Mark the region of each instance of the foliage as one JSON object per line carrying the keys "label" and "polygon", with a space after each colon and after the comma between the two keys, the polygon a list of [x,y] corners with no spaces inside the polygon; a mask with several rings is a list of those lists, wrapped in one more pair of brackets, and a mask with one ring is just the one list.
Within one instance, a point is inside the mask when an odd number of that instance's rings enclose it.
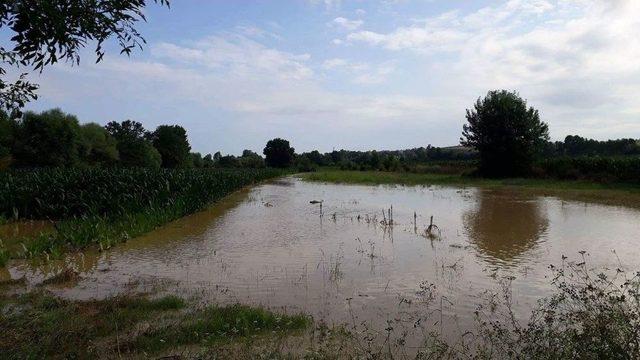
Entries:
{"label": "foliage", "polygon": [[307,155],[299,155],[301,156],[296,156],[295,161],[295,165],[298,171],[301,172],[312,172],[317,170],[317,165],[312,162]]}
{"label": "foliage", "polygon": [[44,166],[74,166],[79,162],[80,128],[77,118],[58,109],[53,109],[39,113],[26,112],[18,124],[14,148],[15,159],[19,166],[33,167]]}
{"label": "foliage", "polygon": [[245,168],[260,168],[265,167],[265,160],[258,154],[250,150],[244,150],[241,157],[238,159],[240,167]]}
{"label": "foliage", "polygon": [[563,157],[548,159],[539,163],[539,165],[542,175],[555,178],[569,180],[591,180],[601,182],[625,182],[640,183],[640,157],[583,157],[575,158]]}
{"label": "foliage", "polygon": [[58,255],[67,250],[73,250],[93,245],[105,248],[152,230],[158,226],[199,210],[240,188],[268,178],[281,175],[280,171],[272,169],[248,170],[185,169],[179,170],[159,169],[91,168],[87,169],[75,168],[70,169],[52,168],[33,171],[9,171],[0,173],[0,218],[35,219],[56,219],[55,232],[42,234],[26,240],[24,250],[11,253],[11,257],[30,257],[44,253]]}
{"label": "foliage", "polygon": [[169,168],[181,168],[188,167],[190,163],[190,152],[191,148],[188,141],[186,130],[182,127],[178,125],[162,125],[157,127],[155,131],[149,136],[156,150],[160,153],[162,160],[162,167]]}
{"label": "foliage", "polygon": [[[11,67],[19,68],[24,63],[20,58],[18,54],[14,52],[5,50],[3,47],[0,47],[0,73],[0,110],[6,110],[17,116],[21,115],[20,109],[29,101],[37,99],[36,89],[38,89],[38,85],[32,83],[27,80],[27,72],[21,72],[13,83],[6,79],[7,70],[5,64]],[[0,29],[4,21],[0,17]],[[6,5],[0,3],[0,9]]]}
{"label": "foliage", "polygon": [[478,99],[472,110],[467,110],[467,118],[468,124],[464,125],[461,141],[462,145],[472,147],[479,151],[480,157],[480,171],[482,175],[494,177],[503,177],[525,175],[529,173],[536,157],[549,137],[547,124],[540,120],[538,111],[531,107],[527,107],[527,103],[516,92],[500,91],[490,91],[484,99]]}
{"label": "foliage", "polygon": [[190,154],[190,165],[196,168],[201,168],[205,167],[205,163],[201,153],[197,152]]}
{"label": "foliage", "polygon": [[573,157],[592,156],[617,156],[640,155],[640,141],[635,139],[622,139],[601,141],[585,138],[575,135],[568,135],[563,142],[556,142],[552,144],[554,153],[552,155],[561,156]]}
{"label": "foliage", "polygon": [[211,154],[207,154],[203,159],[203,167],[208,168],[214,167],[215,163]]}
{"label": "foliage", "polygon": [[640,272],[627,277],[621,269],[616,269],[613,274],[588,270],[586,262],[564,264],[558,268],[551,266],[554,275],[552,283],[557,289],[552,296],[542,299],[525,324],[517,320],[510,306],[514,301],[509,289],[509,283],[503,284],[502,301],[491,300],[478,307],[477,313],[479,327],[475,334],[475,342],[453,346],[440,341],[439,345],[421,353],[425,357],[444,357],[457,359],[473,357],[479,359],[633,359],[640,358]]}
{"label": "foliage", "polygon": [[88,123],[80,126],[80,144],[79,148],[81,161],[86,164],[94,166],[99,165],[111,165],[116,164],[119,159],[119,154],[117,148],[117,141],[101,126],[94,123]]}
{"label": "foliage", "polygon": [[120,165],[126,167],[143,167],[156,168],[161,166],[161,155],[153,146],[147,138],[145,129],[141,123],[129,120],[119,123],[114,121],[107,124],[105,128],[109,133],[117,142],[117,148],[120,158]]}
{"label": "foliage", "polygon": [[322,154],[316,150],[300,154],[300,156],[306,157],[314,164],[318,166],[336,166],[344,170],[378,170],[399,171],[399,170],[420,172],[419,168],[433,167],[443,163],[452,164],[456,167],[462,167],[457,164],[468,164],[477,158],[477,152],[469,148],[459,147],[440,148],[429,145],[426,147],[422,147],[402,150],[364,151],[351,151],[343,150]]}
{"label": "foliage", "polygon": [[266,146],[263,151],[266,158],[266,162],[267,166],[279,168],[284,168],[292,165],[294,159],[295,151],[290,145],[288,141],[280,138],[275,138],[267,142]]}
{"label": "foliage", "polygon": [[11,119],[6,112],[0,109],[0,170],[2,170],[10,165],[12,158],[12,152],[15,140],[16,123]]}
{"label": "foliage", "polygon": [[210,306],[187,317],[177,326],[173,325],[148,331],[142,334],[132,342],[131,347],[138,349],[148,349],[155,351],[165,348],[195,344],[205,344],[210,345],[217,341],[232,338],[249,336],[266,332],[281,332],[302,329],[306,328],[310,323],[310,319],[303,315],[290,315],[276,314],[261,308],[255,308],[238,304],[225,307]]}
{"label": "foliage", "polygon": [[184,347],[216,348],[233,341],[241,344],[260,334],[273,341],[283,336],[292,335],[309,326],[312,320],[306,316],[274,313],[265,309],[240,305],[218,306],[197,306],[175,296],[152,298],[130,295],[97,300],[77,301],[61,299],[42,291],[16,295],[0,295],[0,327],[3,331],[0,341],[0,351],[5,359],[33,359],[52,358],[75,359],[106,358],[149,358],[162,358],[165,351],[179,351],[187,358],[192,358]]}
{"label": "foliage", "polygon": [[191,212],[241,187],[280,173],[272,170],[218,170],[196,169],[173,170],[151,169],[101,169],[97,168],[83,169],[61,169],[55,168],[30,171],[15,170],[0,173],[0,183],[4,184],[0,190],[0,215],[11,219],[17,211],[19,218],[32,219],[63,219],[73,217],[99,216],[116,217],[145,210],[149,207],[162,207],[182,204]]}
{"label": "foliage", "polygon": [[[116,38],[122,53],[129,55],[134,48],[141,48],[145,41],[135,27],[138,21],[145,20],[144,10],[147,0],[97,0],[91,1],[69,0],[33,1],[17,0],[10,0],[0,3],[0,28],[7,28],[13,35],[10,40],[13,44],[13,49],[9,50],[0,47],[0,62],[14,67],[21,66],[31,67],[36,71],[42,71],[45,66],[55,63],[61,59],[76,64],[80,62],[80,51],[89,41],[96,44],[95,52],[98,61],[102,60],[105,53],[104,44],[107,39]],[[16,82],[12,83],[5,78],[6,71],[3,66],[0,70],[0,105],[10,110],[19,109],[28,101],[35,98],[37,86],[26,81],[26,73],[22,73]],[[168,6],[168,0],[154,0],[154,2]]]}

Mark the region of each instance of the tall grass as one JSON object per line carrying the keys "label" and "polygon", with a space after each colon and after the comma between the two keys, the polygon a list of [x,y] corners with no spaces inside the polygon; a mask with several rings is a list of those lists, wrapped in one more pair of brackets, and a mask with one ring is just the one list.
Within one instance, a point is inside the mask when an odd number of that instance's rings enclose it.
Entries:
{"label": "tall grass", "polygon": [[[57,168],[31,171],[13,171],[0,173],[0,218],[19,220],[26,219],[46,219],[55,221],[55,231],[29,239],[19,251],[12,253],[11,257],[26,257],[44,253],[51,255],[57,255],[69,249],[77,249],[92,245],[107,248],[118,242],[126,240],[149,231],[160,225],[197,211],[233,192],[245,186],[283,174],[282,170],[268,169],[219,170],[205,169],[186,169],[178,170],[156,169],[65,169]],[[6,249],[1,248],[0,259],[7,258]]]}

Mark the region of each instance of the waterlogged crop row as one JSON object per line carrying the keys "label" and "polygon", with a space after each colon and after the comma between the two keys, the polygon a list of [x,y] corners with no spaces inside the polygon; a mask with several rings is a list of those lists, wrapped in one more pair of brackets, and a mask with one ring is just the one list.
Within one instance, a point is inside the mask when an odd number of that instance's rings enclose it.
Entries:
{"label": "waterlogged crop row", "polygon": [[242,187],[284,174],[281,170],[267,169],[222,170],[202,169],[167,170],[159,169],[67,169],[58,168],[30,171],[16,171],[0,173],[0,220],[9,221],[28,219],[45,219],[55,221],[55,230],[42,233],[30,238],[12,240],[14,247],[8,248],[0,238],[0,267],[9,259],[29,257],[43,254],[56,257],[69,250],[74,250],[94,245],[102,249],[145,233],[171,221],[199,210]]}
{"label": "waterlogged crop row", "polygon": [[88,217],[97,216],[115,218],[128,214],[169,206],[178,206],[188,213],[195,211],[239,188],[280,174],[277,170],[269,169],[227,170],[197,169],[172,170],[164,169],[67,169],[57,168],[31,171],[16,171],[0,173],[0,217],[23,219],[46,219],[57,220],[78,217]]}

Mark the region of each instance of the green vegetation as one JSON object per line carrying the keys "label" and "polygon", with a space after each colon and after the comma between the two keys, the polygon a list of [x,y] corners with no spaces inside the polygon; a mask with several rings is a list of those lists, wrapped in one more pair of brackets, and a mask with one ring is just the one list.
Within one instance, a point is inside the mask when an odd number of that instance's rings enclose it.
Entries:
{"label": "green vegetation", "polygon": [[176,125],[171,126],[167,125],[160,125],[154,132],[149,135],[154,146],[161,155],[162,163],[162,167],[169,168],[184,168],[194,164],[189,162],[191,161],[190,152],[191,148],[188,141],[186,131],[183,127]]}
{"label": "green vegetation", "polygon": [[[266,169],[227,170],[197,169],[168,170],[158,169],[73,169],[55,168],[30,171],[8,171],[0,173],[0,218],[17,220],[26,219],[46,219],[55,221],[55,232],[41,234],[31,239],[7,239],[6,244],[12,257],[24,257],[44,253],[56,255],[67,249],[77,249],[92,245],[107,248],[118,242],[123,241],[149,231],[165,223],[199,210],[242,187],[283,174],[282,170]],[[14,246],[23,241],[24,246]],[[4,253],[7,249],[0,249]]]}
{"label": "green vegetation", "polygon": [[605,183],[619,182],[640,183],[640,157],[582,157],[574,158],[564,157],[562,158],[555,158],[543,161],[539,164],[543,176],[559,179],[574,180],[579,179],[590,180]]}
{"label": "green vegetation", "polygon": [[563,263],[561,267],[551,267],[554,274],[551,281],[557,290],[552,296],[542,299],[532,312],[528,322],[522,323],[516,320],[511,305],[514,300],[506,285],[502,295],[504,301],[499,302],[492,300],[478,307],[477,314],[478,329],[474,332],[475,341],[453,345],[437,340],[421,354],[426,358],[467,358],[471,354],[480,359],[637,359],[640,355],[640,273],[634,273],[627,277],[622,270],[618,269],[608,273],[589,270],[584,260],[579,263]]}
{"label": "green vegetation", "polygon": [[288,141],[280,138],[276,138],[268,141],[263,151],[266,158],[265,160],[267,165],[273,167],[281,168],[285,168],[291,166],[295,157],[295,149],[291,147]]}
{"label": "green vegetation", "polygon": [[526,175],[530,174],[532,165],[542,151],[544,144],[549,140],[548,125],[540,120],[538,111],[531,107],[527,107],[527,102],[516,93],[503,90],[501,91],[490,91],[484,99],[478,99],[473,109],[467,111],[466,116],[468,123],[464,125],[461,141],[462,145],[472,147],[479,152],[480,161],[478,170],[483,176],[496,177],[509,177]]}
{"label": "green vegetation", "polygon": [[[222,156],[219,152],[214,155],[209,154],[191,153],[186,129],[178,125],[160,125],[153,131],[149,131],[139,122],[128,120],[120,122],[112,121],[103,127],[94,123],[80,124],[77,118],[58,109],[52,109],[41,113],[27,112],[18,117],[12,117],[0,109],[0,171],[8,168],[29,169],[44,167],[89,167],[112,168],[118,167],[171,168],[265,168],[265,159],[255,152],[247,149],[238,157],[231,155]],[[282,160],[274,160],[275,167],[291,167],[294,157],[293,148],[285,148],[284,161],[276,146],[272,155]]]}
{"label": "green vegetation", "polygon": [[613,191],[626,194],[633,193],[640,193],[640,185],[631,183],[610,183],[606,184],[592,181],[578,180],[569,181],[548,179],[524,178],[493,179],[455,174],[422,173],[367,171],[346,171],[327,168],[323,168],[316,172],[298,175],[305,180],[336,183],[377,185],[382,184],[425,185],[450,185],[496,187],[513,186],[546,190],[552,191],[556,190],[569,191],[573,190],[602,192],[606,196],[613,196]]}
{"label": "green vegetation", "polygon": [[178,326],[168,326],[145,332],[131,342],[130,346],[134,349],[150,349],[154,351],[181,346],[195,344],[211,346],[217,341],[235,337],[244,337],[269,331],[297,330],[306,328],[310,323],[310,319],[306,316],[301,315],[289,316],[278,315],[263,309],[240,305],[226,307],[209,306],[203,310],[185,317]]}
{"label": "green vegetation", "polygon": [[156,354],[188,345],[213,346],[227,341],[265,334],[286,333],[306,328],[310,323],[310,318],[300,315],[281,315],[259,308],[235,305],[225,307],[213,306],[185,308],[187,304],[183,299],[173,296],[151,299],[143,297],[119,297],[96,301],[70,301],[57,298],[42,292],[14,296],[0,295],[0,327],[3,331],[0,341],[0,351],[5,359],[46,358],[114,358]]}
{"label": "green vegetation", "polygon": [[[553,294],[540,300],[527,319],[518,319],[512,307],[514,300],[509,279],[500,280],[501,290],[489,291],[481,296],[475,312],[476,323],[458,339],[454,336],[445,339],[437,330],[438,322],[421,325],[415,334],[421,336],[417,346],[408,347],[408,332],[401,327],[395,330],[392,321],[383,331],[366,323],[336,325],[330,328],[321,323],[313,324],[309,316],[277,314],[264,309],[241,305],[200,307],[174,296],[151,299],[140,296],[120,296],[104,300],[74,301],[56,298],[43,291],[11,295],[1,290],[26,287],[24,281],[16,280],[0,283],[0,328],[4,329],[0,342],[0,352],[8,359],[39,358],[105,358],[149,356],[174,356],[178,354],[185,358],[354,359],[358,358],[377,359],[398,358],[437,359],[631,359],[640,357],[640,273],[627,274],[618,269],[604,271],[591,270],[583,259],[579,262],[564,262],[558,267],[551,266],[551,282],[555,289]],[[439,297],[429,292],[425,298],[425,310]],[[409,319],[397,319],[393,321],[414,323]],[[431,287],[426,292],[437,291]]]}
{"label": "green vegetation", "polygon": [[148,139],[147,133],[142,124],[131,120],[127,120],[120,123],[113,121],[108,123],[105,128],[110,135],[116,140],[119,157],[119,165],[126,167],[141,167],[156,168],[161,166],[162,160],[161,155],[159,152]]}

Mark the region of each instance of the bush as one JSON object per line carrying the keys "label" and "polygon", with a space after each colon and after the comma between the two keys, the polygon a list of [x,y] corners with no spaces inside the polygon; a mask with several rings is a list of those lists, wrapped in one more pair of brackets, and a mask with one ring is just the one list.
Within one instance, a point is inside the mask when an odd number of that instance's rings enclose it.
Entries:
{"label": "bush", "polygon": [[484,359],[640,359],[640,273],[626,275],[619,268],[605,273],[590,270],[583,258],[581,262],[563,263],[561,267],[550,266],[553,272],[552,283],[557,289],[552,296],[542,299],[532,312],[528,321],[524,323],[518,321],[511,306],[515,301],[511,292],[509,278],[503,281],[502,293],[490,294],[486,303],[479,306],[476,312],[478,327],[475,331],[466,334],[468,338],[474,338],[470,343],[462,341],[459,345],[451,345],[438,338],[420,354],[419,358]]}

